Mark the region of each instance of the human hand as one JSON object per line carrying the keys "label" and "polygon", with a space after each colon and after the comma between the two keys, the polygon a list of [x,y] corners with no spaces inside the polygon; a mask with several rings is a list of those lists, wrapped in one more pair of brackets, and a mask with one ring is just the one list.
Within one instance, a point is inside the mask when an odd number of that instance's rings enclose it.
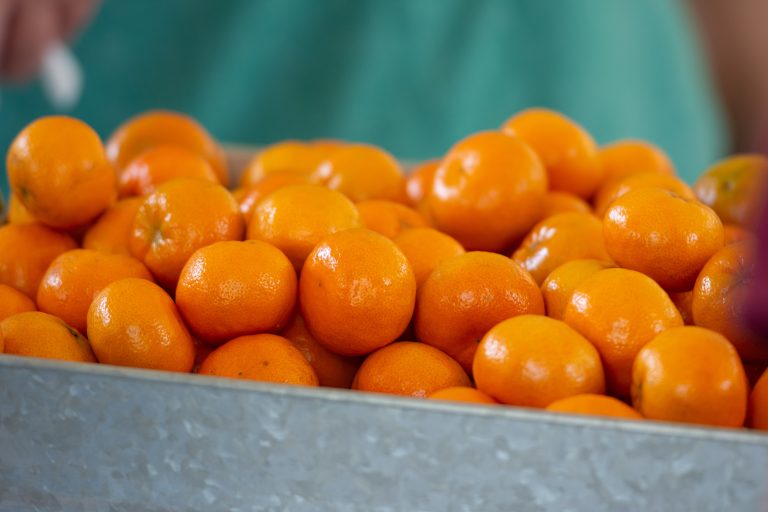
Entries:
{"label": "human hand", "polygon": [[34,77],[38,72],[46,52],[57,42],[70,40],[90,19],[95,10],[99,0],[0,0],[0,81],[23,82]]}

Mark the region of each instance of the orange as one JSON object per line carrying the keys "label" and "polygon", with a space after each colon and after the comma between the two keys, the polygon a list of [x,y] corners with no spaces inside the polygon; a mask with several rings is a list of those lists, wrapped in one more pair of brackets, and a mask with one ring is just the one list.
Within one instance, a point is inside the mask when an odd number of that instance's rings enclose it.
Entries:
{"label": "orange", "polygon": [[85,233],[82,244],[84,249],[91,249],[108,253],[130,255],[129,244],[136,215],[144,199],[137,197],[121,199],[111,206]]}
{"label": "orange", "polygon": [[463,386],[452,387],[441,389],[430,394],[427,398],[434,400],[471,403],[490,404],[499,404],[493,398],[475,388]]}
{"label": "orange", "polygon": [[459,242],[447,235],[431,228],[414,228],[404,230],[392,239],[410,262],[416,279],[417,288],[420,288],[435,268],[443,261],[451,257],[460,255],[466,252]]}
{"label": "orange", "polygon": [[61,254],[77,247],[75,241],[68,235],[54,231],[38,223],[14,224],[0,227],[0,283],[11,286],[22,292],[31,298],[35,298],[39,284],[50,263]]}
{"label": "orange", "polygon": [[236,189],[233,194],[240,206],[240,210],[246,222],[250,222],[251,217],[257,203],[266,196],[279,189],[287,186],[309,184],[309,178],[299,174],[287,172],[270,174],[259,182],[247,188]]}
{"label": "orange", "polygon": [[254,240],[245,242],[235,241],[218,242],[195,251],[184,266],[176,290],[176,303],[188,326],[195,335],[208,342],[222,342],[239,336],[279,330],[287,324],[295,306],[297,285],[296,274],[288,258],[278,249],[266,243]]}
{"label": "orange", "polygon": [[768,431],[768,370],[766,370],[758,380],[751,392],[749,399],[749,416],[748,425],[752,428],[760,430]]}
{"label": "orange", "polygon": [[700,176],[693,188],[699,200],[711,207],[718,215],[724,223],[735,224],[749,228],[755,227],[763,201],[763,195],[768,184],[768,160],[765,156],[754,154],[744,154],[731,156],[717,163]]}
{"label": "orange", "polygon": [[[0,284],[0,321],[5,319],[18,313],[29,311],[36,311],[35,303],[28,297],[21,292],[14,288],[4,284]],[[3,351],[0,347],[0,353]]]}
{"label": "orange", "polygon": [[740,226],[732,224],[724,224],[725,245],[729,245],[735,243],[745,240],[752,239],[755,237],[754,233]]}
{"label": "orange", "polygon": [[559,399],[585,393],[603,393],[605,389],[605,378],[599,354],[593,345],[581,335],[563,322],[539,315],[520,315],[497,324],[486,333],[479,345],[473,361],[473,373],[477,388],[504,404],[532,407],[545,407]]}
{"label": "orange", "polygon": [[322,145],[305,143],[298,141],[289,140],[276,143],[265,148],[254,156],[246,167],[240,179],[240,186],[246,188],[254,187],[273,174],[280,174],[289,173],[299,176],[307,177],[314,173],[326,155],[335,150],[336,146],[329,147]]}
{"label": "orange", "polygon": [[308,330],[302,317],[298,313],[280,335],[288,339],[305,357],[316,373],[320,386],[343,388],[350,388],[356,372],[362,362],[361,358],[338,355],[328,350],[320,344]]}
{"label": "orange", "polygon": [[169,290],[173,290],[184,265],[195,250],[218,241],[242,239],[245,225],[236,202],[230,193],[219,185],[196,179],[182,178],[164,183],[145,199],[138,211],[134,220],[129,246],[131,254],[143,261],[160,283]]}
{"label": "orange", "polygon": [[750,362],[768,362],[768,343],[749,328],[746,324],[745,316],[749,290],[753,284],[753,275],[756,255],[754,244],[750,241],[745,241],[723,247],[706,263],[698,276],[693,290],[691,306],[694,324],[723,334],[736,348],[742,358]]}
{"label": "orange", "polygon": [[133,277],[152,280],[152,276],[143,264],[130,256],[104,253],[86,249],[77,249],[60,254],[51,264],[43,277],[37,292],[37,303],[39,310],[57,316],[82,333],[86,333],[86,323],[89,306],[96,295],[108,284],[121,279]]}
{"label": "orange", "polygon": [[472,367],[472,361],[479,342],[488,330],[502,320],[521,314],[544,314],[544,304],[540,290],[528,272],[515,262],[499,254],[483,252],[470,252],[443,260],[420,287],[414,319],[416,336],[419,340],[442,350],[455,359],[469,372]]}
{"label": "orange", "polygon": [[379,349],[367,357],[356,374],[352,387],[356,390],[424,398],[436,391],[450,387],[471,385],[468,376],[458,363],[442,351],[422,343],[401,341]]}
{"label": "orange", "polygon": [[421,163],[413,168],[407,178],[406,183],[406,194],[410,204],[415,206],[422,202],[431,191],[435,173],[440,164],[439,158]]}
{"label": "orange", "polygon": [[302,315],[311,333],[326,348],[341,355],[361,355],[369,353],[395,340],[403,332],[410,322],[415,303],[416,283],[412,268],[407,259],[392,241],[380,234],[363,228],[356,228],[331,234],[318,244],[308,257],[301,272],[299,292]]}
{"label": "orange", "polygon": [[316,185],[294,185],[279,189],[262,199],[256,206],[247,230],[247,238],[268,242],[284,252],[296,269],[300,270],[310,252],[325,236],[341,231],[362,226],[360,215],[354,204],[341,193]]}
{"label": "orange", "polygon": [[401,231],[411,228],[424,228],[429,227],[428,221],[417,211],[402,204],[391,201],[381,200],[367,200],[356,203],[364,227],[380,233],[389,238],[395,238]]}
{"label": "orange", "polygon": [[29,213],[42,223],[57,228],[76,228],[91,222],[114,201],[116,194],[116,176],[107,160],[102,142],[94,130],[80,120],[62,116],[51,116],[37,119],[22,130],[11,144],[7,157],[7,174],[12,191]]}
{"label": "orange", "polygon": [[36,222],[35,217],[29,212],[15,195],[11,194],[8,204],[7,221],[10,224],[18,224]]}
{"label": "orange", "polygon": [[87,323],[88,338],[99,362],[106,364],[181,372],[191,372],[195,356],[194,343],[182,320],[172,299],[162,288],[145,279],[129,278],[110,283],[95,297],[89,309]]}
{"label": "orange", "polygon": [[613,263],[592,259],[580,259],[567,262],[559,266],[548,275],[541,287],[546,309],[547,316],[555,319],[562,320],[566,308],[576,287],[587,278],[601,270],[613,267]]}
{"label": "orange", "polygon": [[537,284],[541,285],[547,276],[556,268],[566,262],[577,259],[587,259],[610,260],[603,241],[603,223],[591,213],[572,213],[556,214],[536,224],[511,257],[530,272]]}
{"label": "orange", "polygon": [[606,249],[612,260],[623,267],[639,271],[651,277],[667,290],[676,291],[690,290],[700,270],[711,256],[724,245],[724,233],[721,221],[710,208],[696,201],[684,198],[661,188],[646,188],[632,191],[613,202],[604,217],[603,228]]}
{"label": "orange", "polygon": [[595,394],[581,394],[565,398],[551,403],[546,409],[553,412],[589,415],[630,419],[643,419],[643,417],[635,410],[619,400],[615,398],[603,395]]}
{"label": "orange", "polygon": [[572,212],[579,213],[591,213],[592,209],[590,205],[582,199],[574,195],[565,192],[551,191],[546,194],[543,200],[543,211],[541,215],[541,219],[545,219],[556,214]]}
{"label": "orange", "polygon": [[692,289],[687,291],[679,292],[670,292],[669,296],[680,313],[685,325],[693,325],[693,314],[692,309],[693,293]]}
{"label": "orange", "polygon": [[637,189],[654,187],[664,189],[674,193],[681,197],[688,199],[695,199],[695,195],[688,185],[683,181],[676,177],[671,175],[648,172],[642,172],[605,182],[599,189],[594,199],[594,210],[596,215],[602,218],[610,205],[613,201],[625,195],[629,192]]}
{"label": "orange", "polygon": [[318,378],[311,366],[299,350],[283,337],[271,334],[259,334],[235,338],[214,350],[203,362],[199,370],[198,374],[293,385],[318,386]]}
{"label": "orange", "polygon": [[622,178],[633,174],[650,172],[665,175],[676,175],[673,164],[666,153],[656,146],[646,141],[629,139],[615,142],[599,149],[599,156],[604,172],[604,178],[605,182],[618,178]]}
{"label": "orange", "polygon": [[667,330],[656,337],[641,349],[634,363],[632,375],[632,404],[644,417],[651,419],[730,427],[739,427],[743,425],[746,415],[748,395],[748,385],[742,364],[736,351],[726,338],[716,332],[693,326],[686,326]]}
{"label": "orange", "polygon": [[159,146],[178,146],[199,155],[208,161],[220,182],[226,186],[229,180],[226,157],[222,149],[206,130],[192,118],[182,113],[163,110],[155,110],[143,113],[128,120],[118,127],[108,140],[106,146],[107,156],[117,172],[121,173],[132,160],[147,150]]}
{"label": "orange", "polygon": [[677,309],[663,289],[650,278],[636,271],[616,268],[601,270],[584,280],[575,289],[563,315],[563,320],[589,340],[599,351],[603,361],[609,391],[620,397],[629,397],[632,366],[635,357],[641,348],[658,334],[666,329],[683,325],[683,321]]}
{"label": "orange", "polygon": [[482,132],[467,137],[453,146],[436,171],[431,190],[426,199],[426,205],[437,228],[455,238],[469,250],[482,250],[495,251],[505,249],[521,239],[540,218],[547,189],[546,173],[535,153],[526,144],[515,138],[498,132]]}
{"label": "orange", "polygon": [[197,178],[218,183],[217,176],[208,162],[198,154],[179,146],[156,146],[140,154],[129,163],[119,176],[118,185],[120,197],[145,195],[154,191],[157,185],[175,178]]}
{"label": "orange", "polygon": [[333,190],[338,190],[355,202],[371,199],[381,199],[402,202],[406,202],[405,187],[405,180],[400,165],[391,154],[375,146],[364,144],[350,144],[334,150],[326,156],[311,178]]}
{"label": "orange", "polygon": [[544,108],[531,108],[517,114],[505,122],[501,129],[506,133],[518,137],[533,148],[541,159],[548,172],[550,189],[568,192],[584,199],[589,199],[594,193],[603,178],[604,173],[600,159],[597,146],[589,133],[576,123],[562,114]]}
{"label": "orange", "polygon": [[22,356],[80,362],[96,362],[94,355],[88,342],[80,333],[55,316],[36,311],[17,313],[0,322],[0,347],[4,347],[4,353]]}

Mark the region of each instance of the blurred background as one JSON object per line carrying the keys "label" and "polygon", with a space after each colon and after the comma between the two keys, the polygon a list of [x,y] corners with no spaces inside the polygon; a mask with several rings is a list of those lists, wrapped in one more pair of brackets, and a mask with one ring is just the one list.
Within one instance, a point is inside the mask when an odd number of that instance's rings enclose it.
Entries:
{"label": "blurred background", "polygon": [[[760,25],[768,13],[768,1],[721,2],[716,0],[562,0],[554,3],[531,0],[177,0],[0,0],[0,93],[0,146],[7,148],[15,134],[34,118],[62,111],[85,120],[106,137],[123,120],[143,110],[158,108],[178,110],[196,117],[221,141],[261,145],[288,138],[337,138],[374,143],[405,159],[423,159],[443,154],[453,142],[474,131],[496,127],[515,112],[532,105],[556,108],[585,126],[601,144],[622,138],[647,138],[669,153],[682,177],[690,182],[710,164],[730,151],[758,150],[768,118],[768,34]],[[83,69],[83,89],[78,102],[71,109],[56,109],[45,95],[39,75],[40,61],[56,40],[68,41]]]}

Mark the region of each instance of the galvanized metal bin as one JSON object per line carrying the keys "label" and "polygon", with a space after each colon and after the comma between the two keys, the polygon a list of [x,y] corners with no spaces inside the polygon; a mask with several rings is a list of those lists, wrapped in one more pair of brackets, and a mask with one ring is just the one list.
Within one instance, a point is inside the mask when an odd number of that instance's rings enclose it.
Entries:
{"label": "galvanized metal bin", "polygon": [[[768,436],[754,432],[558,415],[520,408],[451,404],[337,390],[301,388],[104,366],[29,359],[0,355],[0,512],[39,511],[259,511],[263,510],[416,511],[572,510],[577,511],[768,511]],[[230,152],[241,163],[247,150]]]}
{"label": "galvanized metal bin", "polygon": [[449,404],[339,390],[300,388],[188,375],[0,356],[0,511],[160,511],[259,510],[472,511],[476,510],[709,511],[763,510],[768,500],[768,436],[741,430],[695,428],[654,423],[572,417],[516,408]]}

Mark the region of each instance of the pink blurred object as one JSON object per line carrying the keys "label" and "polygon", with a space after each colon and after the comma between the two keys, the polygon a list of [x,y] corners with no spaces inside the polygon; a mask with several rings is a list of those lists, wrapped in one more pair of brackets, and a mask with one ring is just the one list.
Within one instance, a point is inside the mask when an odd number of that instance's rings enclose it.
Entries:
{"label": "pink blurred object", "polygon": [[[761,213],[756,227],[757,245],[755,263],[752,278],[752,283],[748,298],[746,310],[747,320],[754,330],[768,342],[768,187],[764,187],[762,197],[764,198]],[[763,135],[758,146],[759,152],[768,156],[768,128],[762,131]]]}

